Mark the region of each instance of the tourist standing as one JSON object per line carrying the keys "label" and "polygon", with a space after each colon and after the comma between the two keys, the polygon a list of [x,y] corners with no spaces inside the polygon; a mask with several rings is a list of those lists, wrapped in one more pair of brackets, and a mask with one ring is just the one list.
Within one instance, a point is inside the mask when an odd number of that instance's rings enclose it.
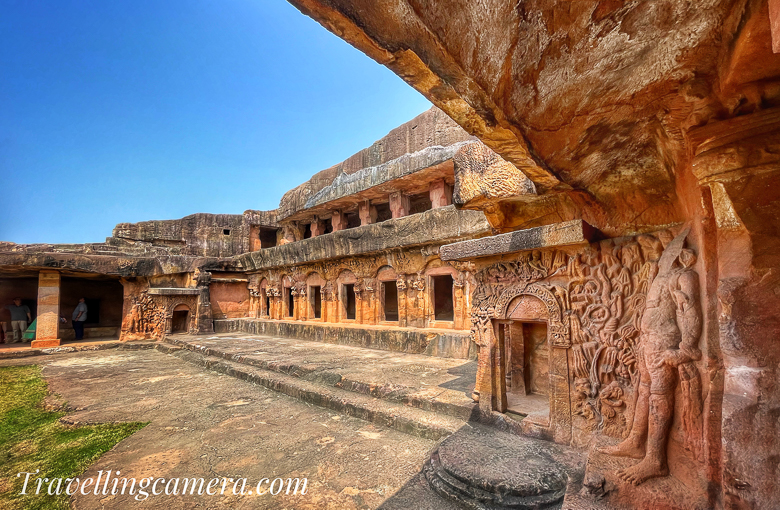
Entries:
{"label": "tourist standing", "polygon": [[5,306],[5,309],[9,310],[11,314],[11,318],[13,333],[13,341],[7,343],[12,343],[23,342],[23,336],[28,327],[28,323],[31,322],[31,313],[29,307],[26,305],[22,305],[21,298],[17,297],[13,299],[14,304]]}
{"label": "tourist standing", "polygon": [[79,302],[74,311],[72,317],[73,327],[75,331],[75,340],[82,340],[84,336],[84,323],[87,318],[87,307],[85,303],[85,299],[83,297],[79,299]]}

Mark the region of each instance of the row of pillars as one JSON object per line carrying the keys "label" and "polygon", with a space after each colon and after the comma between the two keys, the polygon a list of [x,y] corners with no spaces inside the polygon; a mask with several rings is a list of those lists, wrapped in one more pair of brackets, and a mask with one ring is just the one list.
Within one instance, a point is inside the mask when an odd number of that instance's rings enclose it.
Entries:
{"label": "row of pillars", "polygon": [[[371,290],[355,290],[355,319],[347,319],[344,291],[339,287],[339,291],[322,291],[320,317],[315,319],[312,300],[312,287],[308,287],[306,293],[293,293],[293,310],[288,310],[288,297],[286,293],[293,291],[285,289],[281,292],[277,291],[268,295],[268,306],[265,302],[265,295],[261,290],[260,295],[263,299],[257,301],[255,312],[256,316],[266,315],[269,319],[282,320],[307,321],[314,320],[329,323],[353,322],[358,324],[373,325],[380,324],[422,328],[429,327],[435,319],[431,292],[422,288],[417,289],[410,285],[397,285],[397,306],[398,320],[387,323],[382,321],[384,314],[381,292],[383,282],[373,281]],[[464,286],[459,284],[453,286],[453,329],[468,329],[470,325],[470,317]]]}
{"label": "row of pillars", "polygon": [[[432,209],[444,207],[452,204],[452,188],[443,178],[431,183],[429,187],[429,193]],[[389,205],[393,220],[410,215],[411,203],[410,196],[401,192],[396,192],[389,195]],[[377,210],[370,200],[364,200],[358,204],[358,212],[361,226],[377,223]],[[348,229],[347,215],[343,211],[337,210],[332,213],[331,221],[333,232]],[[315,237],[324,234],[326,227],[324,221],[317,220],[311,223],[311,236]]]}

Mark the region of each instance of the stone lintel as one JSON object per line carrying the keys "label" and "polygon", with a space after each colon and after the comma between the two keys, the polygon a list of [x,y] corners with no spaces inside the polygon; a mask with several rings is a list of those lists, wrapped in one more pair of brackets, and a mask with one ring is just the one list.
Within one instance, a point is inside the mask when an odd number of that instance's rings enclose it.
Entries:
{"label": "stone lintel", "polygon": [[565,222],[522,230],[445,245],[440,248],[440,256],[442,260],[460,260],[498,255],[528,250],[558,246],[591,243],[597,230],[582,220],[573,220]]}
{"label": "stone lintel", "polygon": [[148,289],[148,295],[200,295],[200,289],[194,288],[152,288]]}

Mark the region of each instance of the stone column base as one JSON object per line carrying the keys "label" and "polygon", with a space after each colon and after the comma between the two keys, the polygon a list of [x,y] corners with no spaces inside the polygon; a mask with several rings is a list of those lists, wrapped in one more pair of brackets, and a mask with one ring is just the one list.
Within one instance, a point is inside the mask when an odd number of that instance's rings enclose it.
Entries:
{"label": "stone column base", "polygon": [[31,348],[44,348],[55,347],[61,345],[61,339],[42,339],[40,340],[33,340],[31,343]]}

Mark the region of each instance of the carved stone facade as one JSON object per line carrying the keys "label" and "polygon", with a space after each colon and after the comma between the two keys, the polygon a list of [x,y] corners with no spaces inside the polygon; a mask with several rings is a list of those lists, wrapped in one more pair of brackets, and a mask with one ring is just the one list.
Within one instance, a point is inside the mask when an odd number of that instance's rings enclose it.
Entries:
{"label": "carved stone facade", "polygon": [[[650,477],[667,475],[666,447],[673,418],[682,425],[681,445],[693,462],[702,462],[702,434],[703,390],[699,363],[702,354],[698,347],[702,321],[694,251],[683,247],[689,228],[675,237],[672,231],[608,240],[578,248],[534,250],[476,262],[471,318],[473,339],[480,347],[477,381],[474,394],[484,415],[512,411],[510,383],[512,367],[509,325],[542,321],[546,323],[547,364],[549,416],[530,416],[523,421],[525,432],[568,444],[587,446],[596,435],[630,442],[634,449],[611,447],[603,450],[616,454],[633,456],[646,447],[638,442],[647,437],[649,413],[650,439],[647,446],[648,461],[641,467],[621,473],[627,480],[638,484]],[[675,408],[674,392],[683,395]],[[523,413],[522,397],[514,405]],[[663,312],[649,312],[662,305]],[[653,402],[662,398],[665,406]]]}
{"label": "carved stone facade", "polygon": [[[467,274],[438,258],[437,246],[433,245],[359,257],[352,257],[290,267],[275,268],[251,274],[249,286],[250,293],[255,296],[251,315],[276,320],[316,321],[328,323],[349,322],[370,325],[382,324],[387,327],[409,327],[420,328],[431,327],[461,330],[468,328],[467,319],[469,314]],[[432,276],[447,275],[452,277],[451,303],[453,310],[452,316],[444,319],[435,316],[433,287],[428,281]],[[397,294],[397,305],[392,307],[398,314],[397,319],[388,322],[385,317],[384,286],[389,282],[393,283]],[[355,316],[349,319],[347,312],[346,285],[355,295]],[[319,293],[322,305],[319,317],[314,313],[315,292]],[[294,309],[288,309],[291,301]]]}
{"label": "carved stone facade", "polygon": [[120,340],[124,341],[144,339],[160,339],[173,332],[174,311],[187,312],[183,317],[183,331],[192,334],[207,333],[213,330],[209,293],[210,273],[196,269],[192,276],[192,286],[163,287],[150,285],[149,279],[122,279],[125,294],[124,305],[124,316],[121,329]]}

